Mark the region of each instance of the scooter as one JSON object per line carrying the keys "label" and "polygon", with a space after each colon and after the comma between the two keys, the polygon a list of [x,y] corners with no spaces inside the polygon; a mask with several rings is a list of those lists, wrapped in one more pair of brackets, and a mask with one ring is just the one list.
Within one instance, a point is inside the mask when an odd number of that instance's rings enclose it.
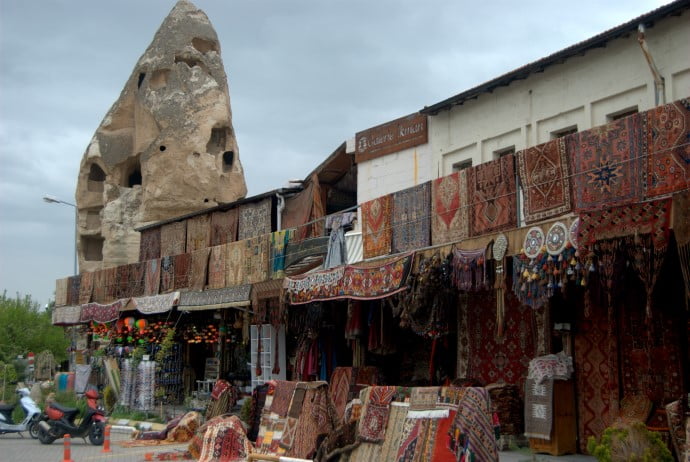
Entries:
{"label": "scooter", "polygon": [[104,410],[97,405],[97,401],[99,397],[97,391],[93,389],[89,389],[85,394],[87,401],[87,408],[79,424],[74,423],[79,410],[76,408],[69,408],[53,402],[46,406],[45,416],[48,418],[39,422],[38,439],[43,444],[50,444],[59,438],[63,438],[66,433],[73,437],[88,438],[90,443],[97,446],[102,445],[104,441],[104,432],[106,420]]}
{"label": "scooter", "polygon": [[30,436],[34,439],[38,437],[38,426],[41,415],[41,410],[32,399],[28,388],[19,388],[16,393],[20,396],[19,403],[24,411],[25,417],[21,422],[15,423],[12,418],[12,414],[17,404],[11,405],[0,405],[0,434],[11,433],[18,433],[23,437],[22,432],[28,431]]}

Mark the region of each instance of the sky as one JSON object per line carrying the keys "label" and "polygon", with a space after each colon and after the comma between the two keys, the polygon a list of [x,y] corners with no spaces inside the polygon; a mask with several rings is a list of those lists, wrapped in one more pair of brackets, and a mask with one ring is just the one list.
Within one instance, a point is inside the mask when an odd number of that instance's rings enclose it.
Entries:
{"label": "sky", "polygon": [[[218,35],[230,90],[233,123],[250,196],[284,186],[288,179],[305,177],[341,144],[357,132],[409,114],[614,27],[669,2],[656,0],[567,1],[461,0],[197,0],[192,2],[207,14]],[[73,274],[75,209],[65,204],[50,204],[41,200],[45,193],[74,204],[78,168],[86,147],[112,104],[117,100],[136,63],[177,0],[0,0],[0,292],[30,296],[43,306],[54,298],[55,280]]]}

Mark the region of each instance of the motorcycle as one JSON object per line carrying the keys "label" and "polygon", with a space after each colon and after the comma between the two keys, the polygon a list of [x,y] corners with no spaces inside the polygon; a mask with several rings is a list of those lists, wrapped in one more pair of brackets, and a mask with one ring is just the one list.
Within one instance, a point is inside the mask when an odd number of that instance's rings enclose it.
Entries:
{"label": "motorcycle", "polygon": [[106,417],[102,408],[96,404],[99,396],[96,390],[90,389],[85,394],[87,401],[87,407],[79,424],[74,423],[79,412],[78,408],[69,408],[53,402],[46,406],[45,415],[48,419],[39,421],[38,439],[43,444],[50,444],[59,438],[63,438],[66,433],[73,437],[88,438],[90,443],[97,446],[102,445],[104,441],[104,433]]}
{"label": "motorcycle", "polygon": [[38,427],[41,416],[41,410],[32,399],[28,388],[19,388],[16,393],[20,396],[19,403],[24,412],[25,416],[21,422],[17,423],[13,422],[12,414],[17,404],[11,405],[0,405],[0,434],[11,433],[18,433],[23,437],[22,432],[28,431],[30,436],[34,439],[38,437]]}

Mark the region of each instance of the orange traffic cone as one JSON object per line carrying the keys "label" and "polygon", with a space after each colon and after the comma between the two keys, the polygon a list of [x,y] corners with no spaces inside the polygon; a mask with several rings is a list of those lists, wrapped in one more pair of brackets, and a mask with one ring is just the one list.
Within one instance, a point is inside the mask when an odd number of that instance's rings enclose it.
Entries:
{"label": "orange traffic cone", "polygon": [[63,461],[61,462],[74,462],[71,458],[71,444],[70,435],[65,433],[64,438],[64,446]]}
{"label": "orange traffic cone", "polygon": [[103,448],[101,452],[103,453],[107,453],[112,452],[110,445],[110,437],[111,427],[112,426],[108,425],[105,428],[104,435],[104,439]]}

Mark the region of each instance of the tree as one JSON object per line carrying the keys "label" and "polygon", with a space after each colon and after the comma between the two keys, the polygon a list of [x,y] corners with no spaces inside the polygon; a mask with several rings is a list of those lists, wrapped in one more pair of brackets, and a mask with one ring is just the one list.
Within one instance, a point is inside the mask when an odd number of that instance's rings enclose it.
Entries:
{"label": "tree", "polygon": [[65,336],[63,329],[57,326],[53,326],[50,312],[40,310],[40,305],[31,299],[31,295],[10,297],[5,290],[0,297],[0,362],[11,362],[19,355],[26,355],[29,351],[36,352],[50,350],[58,362],[65,360],[67,356],[67,348],[70,342]]}

